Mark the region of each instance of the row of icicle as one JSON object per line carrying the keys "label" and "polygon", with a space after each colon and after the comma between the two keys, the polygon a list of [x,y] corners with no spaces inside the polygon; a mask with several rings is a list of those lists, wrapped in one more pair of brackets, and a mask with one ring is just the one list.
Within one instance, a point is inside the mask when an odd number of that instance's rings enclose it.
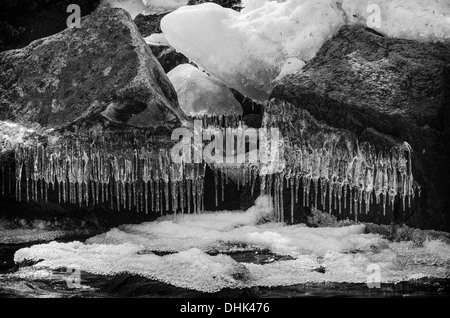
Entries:
{"label": "row of icicle", "polygon": [[[386,204],[394,205],[396,198],[401,199],[403,211],[407,203],[409,207],[417,190],[420,196],[420,187],[414,182],[411,160],[411,148],[406,144],[396,146],[387,152],[378,152],[369,144],[355,145],[349,149],[349,143],[342,143],[342,140],[330,138],[319,147],[315,136],[300,136],[304,139],[298,138],[298,132],[289,127],[284,133],[285,139],[283,152],[285,160],[284,169],[273,174],[261,176],[261,192],[273,196],[273,203],[277,219],[284,222],[284,201],[283,192],[285,188],[290,188],[291,223],[294,219],[294,203],[298,203],[298,193],[302,193],[302,204],[307,207],[311,206],[330,212],[335,211],[342,212],[342,208],[346,209],[357,218],[361,212],[369,213],[371,204],[382,205],[384,215],[386,211]],[[280,121],[286,121],[285,114],[293,118],[298,111],[292,104],[275,102],[268,106],[270,114],[266,114],[265,126],[277,126]],[[292,143],[289,137],[297,137],[297,141]]]}
{"label": "row of icicle", "polygon": [[170,150],[163,150],[149,151],[144,148],[132,150],[125,149],[119,153],[110,152],[95,144],[81,143],[76,143],[69,146],[53,147],[17,145],[15,149],[15,187],[17,200],[48,200],[48,192],[49,188],[58,192],[58,202],[63,203],[69,203],[81,205],[96,205],[109,202],[111,209],[119,210],[124,209],[148,212],[150,210],[161,214],[165,211],[193,212],[198,213],[202,210],[204,205],[203,201],[205,164],[176,164],[171,162]]}

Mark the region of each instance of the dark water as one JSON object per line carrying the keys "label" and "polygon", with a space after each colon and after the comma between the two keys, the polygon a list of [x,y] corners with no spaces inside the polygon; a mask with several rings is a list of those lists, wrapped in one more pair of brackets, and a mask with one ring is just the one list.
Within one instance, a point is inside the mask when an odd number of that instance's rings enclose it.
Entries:
{"label": "dark water", "polygon": [[[81,272],[81,284],[86,288],[69,288],[62,272],[53,271],[52,279],[20,278],[1,274],[15,273],[19,267],[13,262],[14,254],[18,249],[37,244],[36,243],[0,245],[0,297],[57,297],[66,298],[75,297],[80,298],[91,297],[95,298],[104,297],[195,298],[268,298],[319,297],[450,297],[450,279],[422,279],[412,282],[402,282],[394,284],[382,284],[380,289],[369,289],[365,284],[343,283],[316,283],[275,287],[255,287],[243,289],[225,289],[216,293],[205,293],[177,287],[136,275],[124,274],[112,276],[97,275],[85,272]],[[239,262],[251,262],[261,264],[288,259],[282,256],[273,254],[268,251],[260,251],[256,252],[243,252],[228,254]],[[74,238],[67,239],[58,241],[73,241]]]}

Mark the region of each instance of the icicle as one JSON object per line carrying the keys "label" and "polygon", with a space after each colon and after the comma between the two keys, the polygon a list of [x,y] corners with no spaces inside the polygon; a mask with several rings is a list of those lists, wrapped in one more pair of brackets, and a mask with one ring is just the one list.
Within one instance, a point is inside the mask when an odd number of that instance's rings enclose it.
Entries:
{"label": "icicle", "polygon": [[214,176],[215,192],[215,206],[218,207],[218,171],[216,168],[214,171]]}

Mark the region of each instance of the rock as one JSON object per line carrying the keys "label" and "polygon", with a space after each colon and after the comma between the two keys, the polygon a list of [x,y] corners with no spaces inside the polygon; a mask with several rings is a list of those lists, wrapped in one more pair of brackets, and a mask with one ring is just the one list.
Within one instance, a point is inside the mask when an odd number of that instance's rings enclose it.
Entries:
{"label": "rock", "polygon": [[404,213],[400,211],[395,212],[398,219],[416,227],[450,230],[450,214],[448,214],[450,193],[449,181],[450,169],[448,134],[449,79],[450,43],[425,43],[409,40],[387,38],[361,26],[343,26],[335,37],[328,41],[305,67],[293,75],[285,76],[274,89],[270,97],[291,103],[299,109],[307,111],[318,120],[331,127],[348,130],[356,135],[360,142],[367,141],[378,149],[389,149],[392,145],[406,141],[412,148],[412,163],[414,178],[422,189],[420,198],[416,198],[411,209]]}
{"label": "rock", "polygon": [[67,28],[67,19],[71,13],[67,13],[67,7],[71,4],[76,4],[80,6],[82,17],[91,14],[97,7],[101,0],[53,0],[55,1],[41,0],[26,1],[18,0],[13,0],[2,4],[2,8],[0,11],[0,52],[7,50],[21,48],[27,45],[32,41],[55,34]]}
{"label": "rock", "polygon": [[242,108],[238,101],[234,98],[233,94],[222,82],[189,64],[184,64],[178,66],[167,74],[177,93],[180,106],[186,115],[194,117],[232,115],[242,115]]}
{"label": "rock", "polygon": [[168,13],[162,13],[164,14],[154,15],[145,15],[141,14],[137,15],[134,21],[139,31],[143,37],[147,37],[155,33],[161,33],[160,24],[161,19]]}
{"label": "rock", "polygon": [[101,9],[81,20],[81,28],[68,29],[58,34],[35,41],[23,49],[8,51],[0,54],[0,119],[30,127],[55,128],[67,127],[75,124],[93,126],[105,121],[139,127],[179,126],[180,121],[187,122],[178,105],[176,94],[167,77],[127,13],[120,9]]}
{"label": "rock", "polygon": [[132,18],[133,19],[139,14],[145,11],[146,9],[146,5],[145,5],[143,0],[102,0],[101,4],[100,4],[99,8],[120,8],[125,10],[129,13]]}
{"label": "rock", "polygon": [[145,38],[146,43],[149,45],[153,53],[163,68],[166,73],[168,73],[172,70],[179,65],[184,64],[194,64],[189,61],[187,57],[177,51],[167,43],[166,39],[162,33],[153,33],[153,34]]}

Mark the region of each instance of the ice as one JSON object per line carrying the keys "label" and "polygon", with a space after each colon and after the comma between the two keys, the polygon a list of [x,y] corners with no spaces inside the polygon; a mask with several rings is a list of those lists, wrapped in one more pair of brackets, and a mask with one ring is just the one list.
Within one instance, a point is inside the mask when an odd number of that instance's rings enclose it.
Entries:
{"label": "ice", "polygon": [[[277,286],[316,282],[342,282],[365,283],[368,276],[367,268],[374,264],[380,266],[382,282],[396,282],[421,277],[445,278],[449,274],[450,258],[450,243],[439,240],[426,240],[421,247],[410,241],[400,242],[390,242],[377,234],[364,234],[365,226],[361,224],[336,228],[309,228],[302,224],[291,226],[277,222],[267,222],[274,214],[269,197],[259,197],[255,206],[244,212],[230,212],[208,213],[200,215],[165,216],[154,222],[119,227],[104,234],[93,237],[84,243],[78,242],[40,244],[17,251],[14,258],[18,264],[26,260],[35,261],[34,270],[54,269],[77,265],[83,271],[105,275],[127,273],[139,275],[181,287],[207,292],[215,292],[225,288],[240,288],[256,286]],[[238,263],[224,253],[213,257],[207,253],[265,250],[281,255],[290,255],[294,259],[273,262],[262,265],[251,263]],[[153,251],[173,252],[169,255],[158,256]],[[24,269],[13,275],[26,275],[28,270]]]}
{"label": "ice", "polygon": [[178,66],[169,72],[168,76],[177,93],[179,104],[183,111],[188,115],[194,117],[232,115],[242,115],[243,111],[241,105],[234,97],[231,91],[220,81],[200,70],[190,64],[183,64]]}
{"label": "ice", "polygon": [[95,244],[87,245],[80,242],[62,243],[51,242],[45,245],[36,245],[32,247],[19,250],[15,255],[15,261],[19,262],[25,259],[34,260],[45,259],[35,268],[52,268],[65,267],[73,265],[79,266],[81,270],[95,274],[110,275],[125,273],[140,275],[147,278],[154,279],[179,287],[192,289],[204,292],[215,292],[225,288],[240,288],[244,286],[240,279],[251,278],[245,267],[226,255],[210,256],[197,249],[192,249],[175,254],[161,257],[151,253],[143,253],[143,246],[130,244],[110,245],[101,245]]}
{"label": "ice", "polygon": [[389,37],[404,38],[417,40],[438,41],[446,39],[450,39],[450,2],[447,0],[412,0],[408,1],[398,0],[344,0],[343,7],[351,23],[362,23]]}
{"label": "ice", "polygon": [[213,75],[243,94],[256,100],[262,101],[266,100],[273,86],[273,82],[280,73],[286,60],[291,57],[304,61],[311,59],[327,38],[333,35],[344,22],[344,14],[338,9],[335,1],[328,0],[314,1],[291,1],[281,2],[266,2],[261,6],[252,10],[246,8],[240,13],[212,3],[183,7],[169,14],[162,19],[161,24],[162,30],[171,45]]}
{"label": "ice", "polygon": [[75,227],[70,222],[64,221],[55,221],[35,220],[31,222],[23,219],[18,219],[8,220],[0,219],[0,244],[18,244],[32,242],[42,242],[51,241],[60,238],[79,235],[89,235],[96,232],[94,229],[86,227]]}
{"label": "ice", "polygon": [[162,14],[164,13],[173,11],[177,9],[182,6],[187,5],[189,1],[187,0],[143,0],[143,2],[146,7],[144,14],[149,15],[158,14]]}
{"label": "ice", "polygon": [[138,14],[151,15],[157,15],[173,11],[180,7],[188,4],[189,0],[104,0],[100,3],[99,7],[108,6],[114,8],[121,8],[125,10],[130,14],[133,20]]}
{"label": "ice", "polygon": [[99,7],[107,6],[108,7],[117,8],[121,8],[127,11],[130,15],[133,20],[138,14],[139,14],[143,12],[146,8],[144,4],[143,0],[104,0],[100,3]]}
{"label": "ice", "polygon": [[248,97],[260,101],[265,101],[273,88],[273,81],[300,68],[315,56],[326,40],[330,39],[344,24],[362,23],[388,36],[424,40],[442,40],[450,38],[450,3],[446,0],[416,0],[412,1],[390,0],[363,1],[355,0],[293,0],[281,1],[243,0],[243,11],[237,12],[211,3],[182,7],[164,17],[161,22],[162,30],[171,45],[211,74]]}
{"label": "ice", "polygon": [[169,45],[163,33],[154,33],[149,36],[144,38],[147,44],[155,46],[169,46]]}

